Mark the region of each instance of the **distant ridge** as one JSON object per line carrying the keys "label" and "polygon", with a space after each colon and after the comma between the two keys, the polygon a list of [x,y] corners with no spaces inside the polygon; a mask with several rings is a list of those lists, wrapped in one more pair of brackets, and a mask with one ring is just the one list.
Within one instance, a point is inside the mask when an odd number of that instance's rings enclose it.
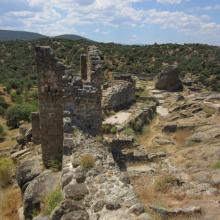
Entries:
{"label": "distant ridge", "polygon": [[[49,38],[48,36],[39,34],[38,33],[23,31],[4,30],[0,30],[0,41],[9,41],[24,40],[22,41],[31,40],[36,40],[45,38]],[[91,41],[89,39],[82,37],[78,35],[70,34],[63,34],[65,35],[61,35],[53,37],[52,38],[62,39],[75,40],[80,40],[85,39],[83,40],[87,40]]]}
{"label": "distant ridge", "polygon": [[25,40],[35,40],[45,38],[47,38],[48,37],[37,33],[22,31],[18,31],[4,30],[0,30],[0,41],[8,41]]}
{"label": "distant ridge", "polygon": [[78,35],[70,34],[65,34],[63,35],[55,36],[54,38],[62,39],[73,40],[80,40],[84,39],[85,40],[89,40],[89,39],[82,37]]}

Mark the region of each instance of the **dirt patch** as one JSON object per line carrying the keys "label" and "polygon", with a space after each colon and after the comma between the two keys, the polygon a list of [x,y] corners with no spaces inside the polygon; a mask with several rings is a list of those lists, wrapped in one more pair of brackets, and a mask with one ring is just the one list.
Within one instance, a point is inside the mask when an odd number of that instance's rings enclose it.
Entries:
{"label": "dirt patch", "polygon": [[173,138],[178,146],[183,146],[185,144],[185,140],[190,136],[192,132],[188,130],[186,130],[182,129],[184,130],[179,130],[176,132],[175,133],[173,136]]}
{"label": "dirt patch", "polygon": [[22,202],[20,190],[18,186],[17,185],[13,185],[3,189],[0,189],[0,219],[3,220],[18,220],[19,218],[18,213],[18,209],[22,206]]}

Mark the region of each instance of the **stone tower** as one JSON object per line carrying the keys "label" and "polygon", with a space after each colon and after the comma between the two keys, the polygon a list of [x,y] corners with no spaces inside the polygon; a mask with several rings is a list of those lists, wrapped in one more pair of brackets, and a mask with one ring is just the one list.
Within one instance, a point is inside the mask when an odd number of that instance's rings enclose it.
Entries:
{"label": "stone tower", "polygon": [[65,69],[64,65],[58,62],[51,48],[49,47],[36,47],[36,57],[38,72],[38,84],[39,102],[40,124],[41,141],[43,162],[47,168],[53,163],[61,162],[62,160],[63,132],[63,108],[60,102],[61,97],[62,99],[63,93],[62,76]]}

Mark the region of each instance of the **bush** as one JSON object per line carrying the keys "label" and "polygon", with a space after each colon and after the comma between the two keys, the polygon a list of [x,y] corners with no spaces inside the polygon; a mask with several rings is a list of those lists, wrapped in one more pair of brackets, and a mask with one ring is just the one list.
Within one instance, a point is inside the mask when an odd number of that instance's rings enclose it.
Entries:
{"label": "bush", "polygon": [[5,115],[6,109],[1,106],[0,107],[0,115],[3,116]]}
{"label": "bush", "polygon": [[45,214],[50,215],[52,211],[56,208],[63,199],[63,196],[61,191],[59,187],[57,189],[52,192],[48,194],[44,201],[44,210]]}
{"label": "bush", "polygon": [[29,104],[19,104],[21,105],[16,105],[9,107],[6,113],[6,116],[7,124],[9,127],[16,128],[19,126],[20,121],[24,120],[26,121],[30,121],[30,113],[36,111],[37,109],[37,107],[33,105]]}
{"label": "bush", "polygon": [[14,173],[14,165],[13,161],[9,158],[0,158],[0,186],[4,187],[5,186],[10,183],[10,182],[12,179],[12,177]]}
{"label": "bush", "polygon": [[80,165],[84,168],[89,168],[94,167],[95,161],[94,157],[90,154],[85,154],[81,156],[80,161]]}
{"label": "bush", "polygon": [[124,129],[123,133],[129,136],[131,135],[131,136],[135,134],[134,130],[130,127],[128,127]]}
{"label": "bush", "polygon": [[110,130],[110,131],[112,134],[116,134],[117,133],[117,129],[114,125]]}
{"label": "bush", "polygon": [[0,135],[2,135],[4,131],[4,129],[2,125],[0,125]]}
{"label": "bush", "polygon": [[4,108],[5,110],[8,106],[8,105],[3,97],[0,97],[0,107]]}
{"label": "bush", "polygon": [[58,160],[54,159],[55,160],[50,160],[49,163],[49,167],[50,167],[56,170],[61,170],[62,164],[62,162]]}
{"label": "bush", "polygon": [[117,133],[117,129],[114,125],[108,124],[103,124],[102,127],[102,132],[108,134],[110,133],[115,134]]}
{"label": "bush", "polygon": [[220,169],[220,161],[218,161],[214,163],[212,167],[215,169]]}

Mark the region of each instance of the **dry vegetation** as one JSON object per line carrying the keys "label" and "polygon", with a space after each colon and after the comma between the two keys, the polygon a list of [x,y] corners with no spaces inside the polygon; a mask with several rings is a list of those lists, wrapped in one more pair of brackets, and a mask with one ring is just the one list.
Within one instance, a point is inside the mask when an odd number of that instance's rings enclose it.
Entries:
{"label": "dry vegetation", "polygon": [[95,164],[95,159],[93,155],[89,154],[83,154],[80,159],[80,164],[82,167],[87,169],[93,167]]}

